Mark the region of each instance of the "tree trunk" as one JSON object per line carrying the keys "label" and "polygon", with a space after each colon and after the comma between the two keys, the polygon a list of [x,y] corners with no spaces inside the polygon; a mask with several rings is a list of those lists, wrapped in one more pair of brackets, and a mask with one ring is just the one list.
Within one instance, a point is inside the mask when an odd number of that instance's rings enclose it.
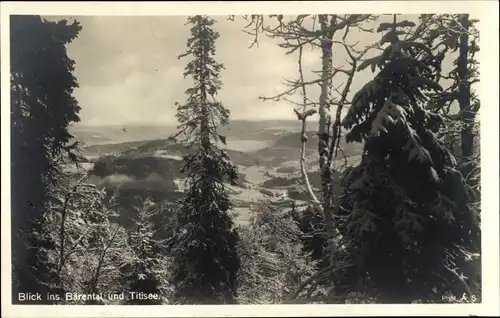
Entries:
{"label": "tree trunk", "polygon": [[468,69],[469,41],[468,34],[469,26],[470,26],[468,13],[460,16],[459,21],[460,25],[466,30],[461,35],[459,40],[460,42],[458,63],[457,64],[457,68],[460,81],[459,90],[459,106],[461,114],[461,122],[462,126],[461,131],[461,155],[466,162],[473,154],[473,145],[474,137],[472,129],[474,121],[475,113],[471,110],[470,101],[470,87]]}
{"label": "tree trunk", "polygon": [[[328,251],[332,257],[335,250],[335,245],[333,241],[335,234],[335,228],[332,215],[331,202],[331,170],[328,164],[329,160],[329,151],[330,135],[329,131],[331,122],[329,112],[329,100],[330,76],[332,68],[332,39],[333,35],[328,29],[328,15],[320,15],[319,19],[323,35],[321,40],[322,50],[322,70],[321,93],[319,101],[319,113],[318,146],[320,173],[322,182],[324,218],[326,230],[328,238]],[[333,262],[332,258],[329,262]]]}
{"label": "tree trunk", "polygon": [[209,72],[206,66],[206,62],[209,53],[207,44],[205,44],[203,52],[201,54],[200,59],[201,75],[199,80],[200,82],[200,87],[201,101],[200,99],[201,107],[201,112],[200,125],[201,145],[202,149],[207,150],[210,148],[210,131],[209,122],[210,112],[208,108],[209,106],[207,100],[207,89],[206,84],[209,79]]}

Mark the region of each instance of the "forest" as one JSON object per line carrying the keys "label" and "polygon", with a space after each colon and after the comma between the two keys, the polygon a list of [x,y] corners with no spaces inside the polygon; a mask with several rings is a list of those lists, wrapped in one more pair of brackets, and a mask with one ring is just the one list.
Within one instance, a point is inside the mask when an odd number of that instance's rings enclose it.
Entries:
{"label": "forest", "polygon": [[[389,304],[481,302],[481,204],[479,140],[479,98],[475,88],[479,80],[479,34],[476,20],[467,14],[421,14],[412,21],[395,14],[307,14],[295,16],[263,15],[217,17],[228,21],[245,20],[244,36],[250,40],[249,50],[257,49],[262,37],[275,39],[284,54],[297,58],[296,77],[280,83],[278,95],[259,97],[262,103],[288,102],[296,117],[295,164],[286,169],[297,174],[295,195],[307,204],[296,204],[294,197],[286,204],[264,197],[255,200],[249,208],[252,214],[247,223],[238,225],[231,211],[237,206],[231,187],[242,182],[241,166],[251,166],[249,158],[224,148],[227,136],[222,130],[231,123],[231,113],[217,94],[224,89],[221,75],[225,66],[217,60],[217,19],[199,15],[187,17],[186,27],[191,29],[185,52],[178,52],[185,66],[183,75],[191,85],[185,92],[185,100],[163,107],[175,107],[178,130],[169,137],[169,155],[181,155],[180,163],[145,162],[172,179],[180,174],[184,180],[182,192],[155,195],[129,187],[118,180],[113,187],[94,182],[90,177],[126,168],[127,161],[100,159],[91,172],[81,168],[88,161],[83,154],[83,144],[71,133],[70,126],[79,122],[81,106],[72,94],[78,87],[74,62],[67,52],[67,46],[77,38],[83,27],[76,21],[48,21],[39,16],[10,16],[12,300],[17,304],[159,305],[180,304],[346,304],[379,303]],[[353,142],[362,145],[359,162],[349,166],[342,163],[348,148]],[[303,60],[304,52],[314,51],[322,69],[308,70]],[[379,40],[362,48],[355,44],[364,32],[377,34]],[[370,70],[371,76],[357,92],[351,85],[360,72]],[[18,299],[21,292],[52,295],[36,301]],[[317,169],[313,180],[307,157],[313,153]],[[338,64],[337,54],[348,57]]]}

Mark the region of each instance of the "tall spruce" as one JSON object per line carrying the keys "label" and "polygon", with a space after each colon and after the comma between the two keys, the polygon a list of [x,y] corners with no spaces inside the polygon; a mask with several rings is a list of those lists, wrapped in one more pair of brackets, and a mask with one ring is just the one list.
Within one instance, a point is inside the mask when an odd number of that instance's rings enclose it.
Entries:
{"label": "tall spruce", "polygon": [[395,15],[393,23],[381,23],[377,32],[387,31],[382,38],[382,43],[387,45],[382,54],[362,63],[360,69],[371,66],[373,71],[378,67],[380,71],[354,97],[343,124],[350,131],[346,136],[347,140],[364,141],[364,151],[361,163],[347,173],[344,181],[343,208],[337,212],[347,217],[338,224],[346,247],[343,251],[347,260],[344,270],[337,272],[335,284],[338,293],[358,292],[377,297],[383,302],[394,303],[408,303],[412,301],[441,301],[445,293],[452,293],[459,298],[465,293],[471,297],[470,282],[471,275],[465,272],[464,264],[480,251],[480,237],[479,216],[468,207],[470,191],[457,167],[456,161],[436,135],[443,122],[440,116],[424,108],[428,101],[427,94],[442,90],[436,81],[440,61],[427,46],[410,41],[401,40],[402,28],[413,25],[410,21],[397,21]]}
{"label": "tall spruce", "polygon": [[55,271],[45,266],[43,257],[35,255],[40,247],[51,248],[52,243],[35,237],[27,237],[27,233],[41,229],[40,221],[49,200],[48,193],[58,183],[61,173],[61,167],[58,162],[61,156],[69,153],[71,159],[77,159],[71,152],[75,145],[68,145],[72,138],[68,130],[70,123],[79,121],[78,113],[80,108],[72,93],[78,85],[72,73],[74,69],[74,61],[67,56],[66,45],[76,39],[81,28],[77,22],[69,24],[64,20],[57,22],[44,21],[40,16],[23,16],[15,15],[10,17],[11,97],[11,201],[12,229],[13,301],[17,302],[17,292],[45,292],[48,288],[42,283],[56,280]]}
{"label": "tall spruce", "polygon": [[174,260],[172,283],[174,284],[178,301],[182,303],[233,303],[236,295],[236,281],[240,263],[237,251],[237,243],[239,239],[229,212],[231,205],[228,190],[225,185],[227,181],[235,183],[237,179],[237,170],[227,154],[217,146],[219,141],[225,144],[225,137],[217,134],[217,127],[228,123],[229,111],[215,98],[222,85],[219,75],[224,66],[215,61],[215,41],[220,35],[211,28],[216,20],[203,16],[188,17],[187,24],[192,25],[191,30],[192,37],[187,41],[187,52],[179,57],[193,56],[193,58],[186,66],[184,75],[192,78],[194,86],[186,90],[187,100],[185,104],[178,106],[177,116],[180,132],[185,134],[185,141],[193,151],[184,157],[187,188],[185,199],[181,200],[177,217],[177,230],[172,241]]}

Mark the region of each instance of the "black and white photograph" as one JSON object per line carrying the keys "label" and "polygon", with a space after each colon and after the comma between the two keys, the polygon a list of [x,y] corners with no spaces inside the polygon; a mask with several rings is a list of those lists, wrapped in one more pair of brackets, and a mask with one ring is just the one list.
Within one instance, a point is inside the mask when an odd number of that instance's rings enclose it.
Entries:
{"label": "black and white photograph", "polygon": [[[174,4],[154,10],[129,9],[128,14],[99,13],[98,6],[79,15],[76,2],[71,10],[48,11],[2,12],[2,249],[2,296],[9,297],[6,316],[16,316],[16,306],[37,315],[37,305],[51,305],[45,316],[83,304],[117,316],[110,308],[120,308],[121,317],[133,312],[148,316],[148,307],[180,305],[301,305],[303,309],[340,304],[344,315],[357,307],[356,315],[371,315],[370,309],[360,312],[361,305],[406,305],[390,315],[411,315],[411,308],[426,305],[448,305],[455,315],[499,315],[499,282],[498,133],[498,2],[477,1],[477,7],[443,0],[438,10],[413,11],[399,8],[403,1],[383,6],[385,12],[368,2],[347,14],[336,2],[325,2],[324,13],[309,11],[307,2],[295,2],[296,12],[275,1],[272,12],[257,9],[264,1],[232,11],[231,6],[217,14],[208,2],[190,2],[190,12],[168,13]],[[482,16],[496,12],[495,25],[486,25]],[[226,316],[251,315],[253,307]],[[199,309],[198,315],[217,315],[215,310]],[[290,306],[287,315],[320,311],[296,311]],[[155,309],[162,316],[176,313]]]}

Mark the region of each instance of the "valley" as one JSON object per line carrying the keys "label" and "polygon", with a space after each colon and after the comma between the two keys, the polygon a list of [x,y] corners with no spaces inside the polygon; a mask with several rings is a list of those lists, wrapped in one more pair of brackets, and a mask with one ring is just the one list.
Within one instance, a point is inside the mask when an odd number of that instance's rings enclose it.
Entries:
{"label": "valley", "polygon": [[[120,135],[118,127],[93,127],[91,135],[87,129],[74,130],[75,138],[84,143],[83,154],[87,161],[81,165],[89,173],[88,181],[111,192],[118,190],[129,198],[149,196],[156,202],[174,202],[183,196],[184,177],[181,171],[183,165],[182,156],[189,153],[190,149],[183,145],[165,138],[165,130],[171,135],[175,132],[171,127],[145,127],[138,126],[122,128]],[[222,145],[233,161],[238,166],[239,174],[238,184],[234,186],[228,185],[234,206],[235,220],[237,224],[245,224],[250,216],[250,205],[258,200],[263,199],[291,204],[292,199],[298,205],[307,204],[308,198],[301,188],[299,159],[300,155],[300,136],[298,132],[298,123],[294,121],[261,122],[237,121],[220,131],[227,133],[227,145]],[[306,147],[306,164],[310,180],[315,190],[318,190],[320,181],[317,163],[317,137],[314,132],[309,132]],[[338,166],[357,164],[360,158],[361,148],[360,144],[347,144],[341,143],[346,159],[339,154]],[[123,201],[121,214],[131,215],[130,204]],[[114,140],[118,142],[104,143],[105,140]]]}

